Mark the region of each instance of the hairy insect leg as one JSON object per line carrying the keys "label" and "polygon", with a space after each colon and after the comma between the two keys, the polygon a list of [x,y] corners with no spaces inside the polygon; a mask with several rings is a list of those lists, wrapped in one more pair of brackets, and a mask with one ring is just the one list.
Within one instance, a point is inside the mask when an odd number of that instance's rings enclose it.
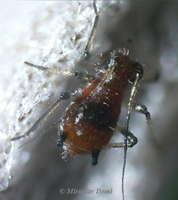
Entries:
{"label": "hairy insect leg", "polygon": [[[132,147],[137,144],[138,141],[136,137],[129,131],[128,130],[127,137],[127,147]],[[106,146],[108,147],[117,148],[124,148],[125,146],[125,142],[119,142],[115,143],[110,143]],[[124,136],[125,136],[125,129],[122,125],[118,124],[118,129],[120,133]]]}
{"label": "hairy insect leg", "polygon": [[134,108],[134,110],[145,115],[147,123],[150,125],[151,121],[151,116],[147,109],[147,107],[143,105],[135,105]]}
{"label": "hairy insect leg", "polygon": [[[70,92],[64,92],[63,94],[62,92],[58,99],[54,102],[44,114],[36,121],[30,129],[26,131],[23,135],[12,138],[11,141],[19,140],[20,139],[26,137],[28,137],[33,131],[37,129],[42,122],[47,120],[50,115],[55,111],[61,102],[61,100],[66,100],[70,98],[71,97]],[[50,125],[50,129],[52,128]],[[44,134],[44,131],[43,132]]]}
{"label": "hairy insect leg", "polygon": [[37,68],[37,69],[41,70],[54,74],[62,75],[67,76],[72,76],[76,78],[77,79],[78,79],[90,82],[91,81],[93,80],[93,76],[89,75],[91,74],[80,72],[82,71],[77,71],[73,72],[68,70],[63,70],[55,66],[52,66],[48,68],[49,67],[45,67],[38,65],[33,64],[29,62],[24,62],[25,64],[30,66],[33,67]]}
{"label": "hairy insect leg", "polygon": [[[148,111],[146,106],[142,105],[134,105],[134,110],[145,115],[146,119],[147,122],[150,127],[151,120],[151,117],[149,112]],[[132,147],[137,144],[138,141],[136,137],[128,130],[127,133],[127,147]],[[106,146],[108,147],[117,148],[124,148],[125,146],[125,142],[120,142],[116,143],[110,143]],[[118,128],[120,132],[123,136],[126,136],[126,132],[125,127],[124,127],[120,124],[118,124]]]}
{"label": "hairy insect leg", "polygon": [[140,113],[145,115],[146,119],[149,129],[149,131],[151,135],[150,134],[151,138],[150,136],[151,141],[156,148],[160,151],[163,151],[163,147],[159,144],[155,138],[153,133],[153,129],[152,125],[151,116],[147,109],[147,107],[143,105],[135,105],[134,108],[134,110]]}
{"label": "hairy insect leg", "polygon": [[74,72],[72,72],[68,70],[62,70],[59,68],[55,66],[50,66],[50,68],[38,65],[32,64],[34,63],[26,62],[27,61],[23,62],[27,65],[29,65],[29,66],[37,68],[37,69],[45,71],[50,73],[55,74],[70,76],[74,76]]}
{"label": "hairy insect leg", "polygon": [[94,0],[93,3],[93,7],[95,14],[95,18],[91,33],[90,32],[90,36],[84,52],[84,56],[85,58],[89,57],[89,52],[93,42],[96,32],[97,27],[99,20],[99,12],[96,5],[96,0]]}

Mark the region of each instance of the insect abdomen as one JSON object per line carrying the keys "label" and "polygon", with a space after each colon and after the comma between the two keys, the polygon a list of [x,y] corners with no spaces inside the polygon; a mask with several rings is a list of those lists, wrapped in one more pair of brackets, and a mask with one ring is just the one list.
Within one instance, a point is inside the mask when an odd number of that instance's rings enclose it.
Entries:
{"label": "insect abdomen", "polygon": [[[103,84],[101,89],[96,89],[99,82],[98,80],[94,80],[88,88],[84,89],[80,97],[70,106],[66,112],[66,115],[70,115],[65,119],[63,121],[61,127],[63,132],[67,133],[67,138],[64,143],[65,149],[69,155],[72,155],[90,153],[95,148],[102,150],[104,146],[108,144],[109,141],[112,136],[117,123],[120,112],[121,104],[123,93],[128,82],[124,80],[124,82],[121,81],[122,76],[113,76],[113,78],[107,82]],[[78,106],[78,108],[70,114],[69,113]],[[92,96],[91,94],[92,90],[96,90]],[[84,103],[86,99],[90,95],[91,95],[89,99]]]}

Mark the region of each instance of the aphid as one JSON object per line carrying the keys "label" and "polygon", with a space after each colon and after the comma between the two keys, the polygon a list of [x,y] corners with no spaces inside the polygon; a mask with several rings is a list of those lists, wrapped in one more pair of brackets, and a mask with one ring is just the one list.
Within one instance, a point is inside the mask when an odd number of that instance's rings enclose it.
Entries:
{"label": "aphid", "polygon": [[98,78],[95,77],[89,86],[85,88],[79,96],[67,109],[65,115],[66,117],[63,118],[60,125],[60,139],[57,145],[64,148],[63,158],[67,158],[68,155],[71,156],[78,154],[92,153],[92,165],[96,165],[97,163],[99,153],[109,142],[112,136],[117,125],[118,118],[120,113],[122,98],[123,94],[128,83],[134,82],[137,75],[139,81],[141,79],[143,72],[141,65],[138,63],[131,61],[129,57],[120,53],[113,51],[110,56],[105,62],[101,70],[97,73]]}
{"label": "aphid", "polygon": [[[143,67],[137,62],[133,61],[128,57],[127,52],[123,53],[119,51],[112,51],[109,56],[100,66],[95,76],[85,75],[80,72],[61,71],[59,68],[51,69],[25,62],[26,64],[48,72],[74,76],[78,79],[82,79],[90,82],[86,88],[81,89],[75,100],[72,102],[66,110],[64,116],[60,119],[52,124],[49,128],[45,129],[41,134],[46,132],[55,126],[58,126],[59,130],[59,141],[57,142],[57,146],[63,149],[62,157],[65,161],[70,156],[74,156],[80,154],[91,154],[91,163],[93,166],[97,165],[99,153],[101,152],[104,147],[109,146],[115,148],[123,147],[125,152],[124,159],[123,175],[122,177],[124,180],[124,173],[126,161],[126,156],[127,148],[134,146],[137,142],[137,138],[128,130],[129,126],[130,114],[133,109],[144,114],[148,122],[150,121],[150,115],[145,106],[135,104],[135,97],[141,80],[143,75]],[[129,84],[133,84],[128,105],[128,113],[126,119],[125,126],[120,128],[121,133],[124,135],[124,142],[108,144],[117,126],[121,108],[122,99],[126,89]],[[58,107],[61,101],[69,99],[71,95],[68,91],[60,95],[58,99],[37,121],[24,135],[11,139],[16,140],[21,138],[27,136],[37,128],[40,123],[48,118],[51,113]],[[94,0],[94,8],[96,15],[94,24],[85,52],[85,56],[87,56],[96,31],[99,18],[99,14]]]}

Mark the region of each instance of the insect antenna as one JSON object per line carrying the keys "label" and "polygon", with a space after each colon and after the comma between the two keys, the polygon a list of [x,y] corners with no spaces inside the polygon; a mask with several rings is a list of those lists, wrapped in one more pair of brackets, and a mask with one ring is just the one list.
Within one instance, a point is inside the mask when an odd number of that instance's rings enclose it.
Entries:
{"label": "insect antenna", "polygon": [[127,142],[128,142],[129,123],[132,110],[133,110],[135,100],[135,96],[136,96],[139,85],[140,79],[141,81],[142,73],[138,72],[136,74],[136,78],[134,82],[134,85],[132,87],[130,96],[128,106],[127,117],[126,115],[125,129],[124,146],[124,159],[122,173],[122,200],[124,200],[125,197],[124,192],[124,181],[126,165],[127,152],[128,146]]}

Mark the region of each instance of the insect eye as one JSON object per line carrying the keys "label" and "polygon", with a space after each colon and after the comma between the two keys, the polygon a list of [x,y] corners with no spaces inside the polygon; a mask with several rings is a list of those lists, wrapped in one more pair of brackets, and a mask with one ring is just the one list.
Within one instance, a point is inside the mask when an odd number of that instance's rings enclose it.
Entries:
{"label": "insect eye", "polygon": [[139,79],[140,81],[143,76],[143,67],[138,63],[136,63],[136,76],[138,73]]}
{"label": "insect eye", "polygon": [[134,83],[137,77],[140,79],[138,80],[141,80],[143,76],[143,67],[137,62],[133,62],[132,66],[134,70],[134,72],[129,79],[130,84],[131,83]]}

